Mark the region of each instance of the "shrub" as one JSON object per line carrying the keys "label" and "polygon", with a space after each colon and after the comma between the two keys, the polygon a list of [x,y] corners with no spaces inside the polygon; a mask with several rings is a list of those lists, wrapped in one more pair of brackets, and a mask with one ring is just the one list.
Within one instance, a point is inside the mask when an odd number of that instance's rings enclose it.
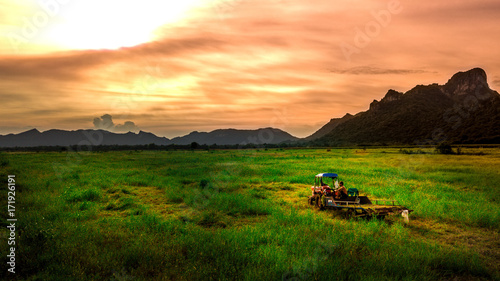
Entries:
{"label": "shrub", "polygon": [[201,188],[210,187],[211,187],[211,185],[209,181],[205,179],[204,179],[200,181],[199,185]]}
{"label": "shrub", "polygon": [[440,154],[454,154],[454,153],[450,144],[448,143],[441,143],[436,147],[436,151]]}

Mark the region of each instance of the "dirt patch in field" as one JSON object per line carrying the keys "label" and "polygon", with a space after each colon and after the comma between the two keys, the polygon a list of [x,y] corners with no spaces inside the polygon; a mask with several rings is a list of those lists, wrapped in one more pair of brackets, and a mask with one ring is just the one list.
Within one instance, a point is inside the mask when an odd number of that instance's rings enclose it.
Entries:
{"label": "dirt patch in field", "polygon": [[174,203],[170,203],[165,195],[165,191],[157,187],[152,187],[148,186],[146,187],[139,187],[134,189],[134,193],[137,200],[141,204],[151,211],[157,214],[164,216],[176,216],[186,210],[187,206],[184,204]]}
{"label": "dirt patch in field", "polygon": [[101,212],[102,216],[117,216],[125,217],[136,213],[139,214],[145,210],[166,217],[176,217],[181,214],[185,213],[188,206],[183,203],[173,203],[169,202],[164,190],[157,187],[149,186],[119,186],[107,190],[103,198],[105,203]]}

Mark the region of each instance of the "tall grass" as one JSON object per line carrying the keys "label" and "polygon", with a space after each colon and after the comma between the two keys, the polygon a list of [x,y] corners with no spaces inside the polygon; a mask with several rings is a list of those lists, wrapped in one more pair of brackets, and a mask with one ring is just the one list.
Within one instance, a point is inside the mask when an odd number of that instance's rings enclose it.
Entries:
{"label": "tall grass", "polygon": [[[79,154],[78,161],[70,163],[68,153],[1,154],[0,176],[4,182],[7,174],[15,172],[19,188],[19,260],[24,262],[17,277],[27,280],[340,280],[386,280],[493,279],[499,277],[498,268],[490,266],[494,261],[484,256],[484,250],[435,240],[426,227],[426,221],[444,222],[455,228],[478,228],[486,232],[499,230],[499,203],[498,190],[500,163],[498,150],[479,156],[449,156],[430,154],[401,154],[395,149],[357,151],[353,149],[305,150],[246,150],[199,152],[116,152]],[[417,219],[418,226],[406,225],[399,220],[377,221],[339,219],[328,212],[318,212],[307,207],[306,198],[315,175],[321,172],[337,172],[348,187],[356,187],[363,193],[375,197],[397,200],[414,210],[412,217]]]}

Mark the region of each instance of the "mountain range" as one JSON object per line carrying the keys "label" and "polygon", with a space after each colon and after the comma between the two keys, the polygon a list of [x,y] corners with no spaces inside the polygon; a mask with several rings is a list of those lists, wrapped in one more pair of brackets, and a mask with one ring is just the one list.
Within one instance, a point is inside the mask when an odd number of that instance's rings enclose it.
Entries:
{"label": "mountain range", "polygon": [[242,145],[249,144],[276,144],[288,141],[295,141],[299,139],[280,129],[270,128],[262,128],[264,129],[250,130],[224,129],[220,129],[209,132],[199,132],[195,131],[185,136],[173,138],[171,141],[175,144],[184,145],[190,144],[194,142],[201,144],[214,145],[212,144],[223,145],[233,145],[238,144]]}
{"label": "mountain range", "polygon": [[145,132],[120,134],[102,130],[78,130],[74,131],[50,130],[43,132],[34,129],[18,134],[0,135],[0,147],[68,146],[73,145],[146,145],[150,144],[161,145],[188,145],[192,143],[211,145],[279,144],[285,142],[292,145],[325,145],[332,146],[355,145],[434,144],[443,142],[456,143],[500,143],[500,94],[489,87],[485,71],[478,67],[465,72],[459,72],[452,76],[446,84],[419,85],[404,93],[390,89],[380,101],[374,100],[370,105],[369,110],[352,115],[348,113],[343,118],[334,118],[310,136],[302,139],[297,138],[284,131],[274,128],[266,128],[254,130],[221,129],[208,132],[193,132],[187,135],[170,139]]}
{"label": "mountain range", "polygon": [[55,129],[41,132],[36,129],[34,129],[18,134],[11,134],[0,137],[0,147],[25,147],[48,146],[61,146],[80,145],[84,146],[91,145],[145,145],[153,143],[159,145],[166,145],[170,144],[170,140],[166,138],[157,136],[151,133],[140,131],[138,134],[130,132],[123,134],[114,133],[104,130],[78,130],[74,131],[56,130]]}
{"label": "mountain range", "polygon": [[110,132],[105,130],[78,130],[74,131],[58,130],[50,130],[42,132],[34,129],[18,134],[12,134],[0,136],[0,147],[36,147],[41,146],[100,145],[146,145],[150,144],[161,145],[189,145],[194,142],[201,144],[214,145],[212,144],[223,145],[270,144],[277,144],[286,141],[295,141],[299,139],[279,129],[267,128],[252,130],[220,129],[208,133],[204,132],[193,132],[185,136],[173,138],[172,140],[164,137],[159,137],[151,133],[141,131],[137,133],[130,132],[122,134]]}

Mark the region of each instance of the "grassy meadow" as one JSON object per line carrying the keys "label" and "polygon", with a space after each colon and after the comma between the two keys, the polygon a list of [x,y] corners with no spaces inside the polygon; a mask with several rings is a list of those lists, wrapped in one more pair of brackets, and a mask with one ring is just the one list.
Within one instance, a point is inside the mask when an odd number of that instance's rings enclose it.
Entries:
{"label": "grassy meadow", "polygon": [[[2,182],[2,237],[6,237],[7,174],[16,174],[17,258],[15,278],[21,280],[457,280],[500,280],[500,148],[463,149],[463,152],[480,152],[485,155],[404,154],[397,148],[372,149],[269,149],[237,150],[82,152],[0,153],[0,178]],[[364,195],[382,199],[393,199],[414,210],[407,225],[400,216],[383,220],[347,219],[328,211],[319,211],[308,207],[307,200],[315,175],[321,172],[337,172],[347,188],[355,187]],[[5,259],[8,245],[3,238],[2,253]],[[4,269],[0,277],[14,277]]]}

